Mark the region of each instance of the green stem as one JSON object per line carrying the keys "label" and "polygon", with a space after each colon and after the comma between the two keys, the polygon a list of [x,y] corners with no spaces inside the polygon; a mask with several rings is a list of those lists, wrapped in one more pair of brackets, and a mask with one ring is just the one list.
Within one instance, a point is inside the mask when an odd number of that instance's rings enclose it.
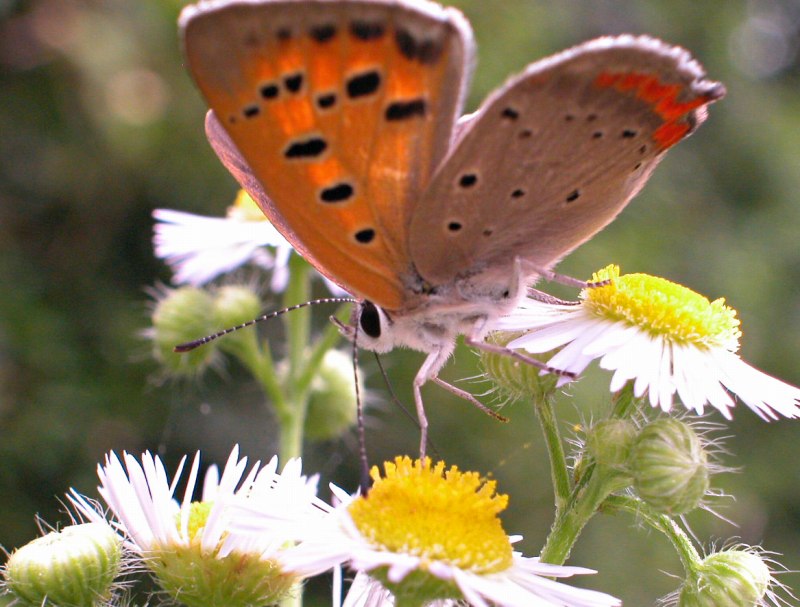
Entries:
{"label": "green stem", "polygon": [[[307,307],[295,310],[283,316],[287,331],[287,340],[289,367],[287,375],[284,379],[284,387],[288,405],[283,411],[278,411],[280,439],[279,458],[282,462],[302,455],[303,433],[308,403],[308,390],[299,388],[298,379],[304,366],[311,329],[311,318],[310,311]],[[297,255],[291,255],[289,263],[289,282],[284,297],[285,306],[308,301],[310,296],[310,280],[309,265]]]}
{"label": "green stem", "polygon": [[561,512],[569,499],[571,488],[571,482],[564,449],[560,434],[559,435],[554,409],[554,403],[551,397],[547,396],[535,403],[534,407],[543,433],[549,456],[552,480],[554,488],[554,495],[557,517]]}
{"label": "green stem", "polygon": [[239,359],[252,374],[261,386],[278,412],[286,410],[288,406],[282,385],[276,372],[271,353],[268,348],[261,348],[258,342],[256,330],[250,330],[248,335],[228,347],[228,351]]}
{"label": "green stem", "polygon": [[610,418],[621,419],[630,418],[634,412],[638,409],[638,399],[634,396],[633,389],[633,382],[628,382],[616,395],[612,412]]}
{"label": "green stem", "polygon": [[[296,385],[299,390],[304,391],[308,389],[312,381],[318,370],[326,352],[336,346],[341,337],[338,328],[332,323],[328,323],[322,334],[313,345],[313,348],[305,363],[301,373],[297,377]],[[340,321],[346,321],[350,315],[350,304],[345,304],[338,309],[335,315]]]}
{"label": "green stem", "polygon": [[596,465],[591,465],[583,475],[578,485],[574,488],[570,497],[563,510],[557,514],[555,521],[540,555],[542,562],[561,565],[566,561],[578,537],[585,526],[612,491],[618,487],[613,478],[598,472]]}
{"label": "green stem", "polygon": [[609,497],[606,503],[610,508],[630,513],[665,535],[673,545],[683,565],[688,580],[696,578],[702,558],[693,544],[690,537],[678,525],[671,517],[655,511],[647,504],[641,500],[634,497],[621,495]]}

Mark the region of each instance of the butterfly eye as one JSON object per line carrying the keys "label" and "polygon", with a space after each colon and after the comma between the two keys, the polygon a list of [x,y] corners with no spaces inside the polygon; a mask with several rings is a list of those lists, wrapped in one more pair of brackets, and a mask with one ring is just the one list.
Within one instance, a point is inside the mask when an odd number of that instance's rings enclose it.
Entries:
{"label": "butterfly eye", "polygon": [[376,306],[372,303],[368,301],[364,301],[361,307],[361,310],[359,318],[359,325],[362,331],[368,336],[376,339],[380,337],[381,333],[381,323],[380,314]]}

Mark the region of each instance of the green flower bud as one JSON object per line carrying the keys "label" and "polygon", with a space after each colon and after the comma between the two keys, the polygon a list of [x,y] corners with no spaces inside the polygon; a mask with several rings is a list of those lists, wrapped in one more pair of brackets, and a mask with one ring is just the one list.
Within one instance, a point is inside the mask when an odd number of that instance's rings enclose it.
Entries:
{"label": "green flower bud", "polygon": [[587,431],[586,440],[586,451],[592,455],[597,465],[621,471],[626,470],[632,445],[637,436],[638,430],[635,424],[627,419],[608,419],[596,423]]}
{"label": "green flower bud", "polygon": [[257,551],[249,552],[233,551],[224,557],[219,557],[214,549],[203,548],[201,535],[211,509],[211,504],[207,502],[194,502],[191,506],[188,524],[191,541],[187,544],[168,544],[159,549],[152,549],[143,554],[145,564],[151,570],[160,586],[177,602],[192,607],[259,607],[276,604],[289,594],[297,581],[296,577],[283,571],[276,561],[262,559]]}
{"label": "green flower bud", "polygon": [[[479,359],[482,370],[488,378],[492,380],[501,392],[511,401],[527,398],[541,402],[555,391],[559,377],[554,374],[543,374],[541,369],[532,365],[519,361],[507,355],[490,353],[483,350],[479,351]],[[486,342],[490,344],[504,346],[522,334],[511,332],[494,332],[487,337]],[[543,362],[550,358],[551,354],[532,355],[525,351],[525,355]]]}
{"label": "green flower bud", "polygon": [[34,540],[14,552],[8,560],[4,572],[8,589],[23,605],[65,607],[93,607],[111,598],[113,583],[120,571],[122,551],[121,541],[109,526],[103,523],[87,523],[69,526],[61,531],[55,531]]}
{"label": "green flower bud", "polygon": [[709,467],[706,453],[700,438],[688,424],[674,418],[661,418],[645,426],[636,438],[630,454],[630,469],[634,479],[634,489],[641,498],[657,511],[670,515],[679,515],[690,511],[699,505],[709,487]]}
{"label": "green flower bud", "polygon": [[250,287],[238,285],[222,286],[215,294],[214,301],[214,321],[219,327],[226,328],[238,325],[252,320],[261,314],[262,303],[257,293],[253,291]]}
{"label": "green flower bud", "polygon": [[696,576],[692,581],[688,580],[681,589],[678,602],[678,607],[756,607],[763,604],[763,599],[767,594],[772,578],[769,568],[762,558],[755,552],[742,549],[730,549],[709,555],[704,559],[695,572]]}
{"label": "green flower bud", "polygon": [[[356,400],[352,358],[341,350],[331,349],[324,356],[317,375],[312,382],[310,399],[305,424],[306,437],[312,440],[327,440],[337,438],[347,431],[356,421]],[[362,401],[365,394],[363,385],[359,384]]]}
{"label": "green flower bud", "polygon": [[[251,321],[261,315],[262,303],[258,295],[250,288],[246,286],[230,285],[222,287],[215,293],[214,302],[214,322],[217,327],[224,329],[236,326]],[[251,329],[232,332],[219,342],[219,348],[229,350],[238,346],[247,340],[256,340],[256,332]]]}
{"label": "green flower bud", "polygon": [[216,344],[212,342],[185,353],[177,354],[173,350],[176,345],[194,340],[208,335],[219,329],[214,316],[214,299],[207,291],[192,287],[181,287],[167,292],[157,303],[152,316],[153,327],[152,334],[154,349],[154,357],[171,373],[177,375],[189,375],[201,372],[214,360],[216,352]]}
{"label": "green flower bud", "polygon": [[396,605],[415,607],[423,607],[435,601],[456,601],[464,597],[456,585],[448,580],[444,580],[423,570],[417,570],[406,575],[401,582],[391,582],[388,578],[388,567],[380,567],[370,572],[370,576],[379,582],[394,595]]}

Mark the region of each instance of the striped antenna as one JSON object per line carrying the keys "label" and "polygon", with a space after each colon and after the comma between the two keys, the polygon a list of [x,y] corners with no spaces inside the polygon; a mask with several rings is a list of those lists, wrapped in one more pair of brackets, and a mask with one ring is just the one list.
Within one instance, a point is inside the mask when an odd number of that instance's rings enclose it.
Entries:
{"label": "striped antenna", "polygon": [[309,306],[320,304],[333,303],[356,303],[359,301],[353,298],[337,297],[331,298],[322,298],[305,302],[266,314],[246,322],[195,340],[177,345],[173,349],[174,352],[183,353],[190,351],[235,331],[248,327],[260,322],[274,318],[285,313]]}

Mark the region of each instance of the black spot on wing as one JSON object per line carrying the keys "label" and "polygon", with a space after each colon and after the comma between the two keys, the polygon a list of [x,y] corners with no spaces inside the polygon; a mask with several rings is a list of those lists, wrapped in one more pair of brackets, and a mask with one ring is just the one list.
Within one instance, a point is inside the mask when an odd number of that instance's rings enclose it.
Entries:
{"label": "black spot on wing", "polygon": [[472,173],[468,173],[462,175],[459,180],[459,186],[463,188],[470,188],[477,184],[478,179],[477,175]]}
{"label": "black spot on wing", "polygon": [[374,240],[376,234],[374,229],[370,228],[366,228],[361,230],[360,230],[354,234],[354,237],[357,242],[363,244],[368,244]]}
{"label": "black spot on wing", "polygon": [[273,99],[277,97],[279,93],[279,87],[273,82],[263,83],[259,88],[259,93],[261,97],[267,100]]}
{"label": "black spot on wing", "polygon": [[254,118],[260,114],[260,109],[258,105],[254,104],[246,106],[242,109],[242,113],[245,118]]}
{"label": "black spot on wing", "polygon": [[516,121],[519,117],[519,112],[512,107],[505,107],[501,113],[501,118],[508,121]]}
{"label": "black spot on wing", "polygon": [[574,189],[566,198],[566,202],[569,203],[573,202],[579,198],[580,196],[580,192],[578,189]]}
{"label": "black spot on wing", "polygon": [[424,39],[420,40],[414,37],[411,33],[404,29],[398,29],[395,33],[395,42],[400,53],[407,59],[411,61],[416,60],[423,64],[435,64],[443,53],[443,44],[442,40],[436,39]]}
{"label": "black spot on wing", "polygon": [[304,76],[302,72],[295,73],[284,76],[283,81],[285,87],[288,92],[293,93],[298,93],[302,87]]}
{"label": "black spot on wing", "polygon": [[354,193],[354,188],[350,183],[342,182],[323,189],[320,193],[320,201],[327,203],[335,203],[344,202],[350,199]]}
{"label": "black spot on wing", "polygon": [[284,151],[284,157],[288,159],[306,159],[319,157],[328,147],[326,140],[318,136],[314,136],[306,139],[295,140],[290,143]]}
{"label": "black spot on wing", "polygon": [[319,109],[329,109],[333,107],[336,103],[337,97],[336,93],[330,92],[332,93],[325,93],[319,94],[316,98],[316,103]]}
{"label": "black spot on wing", "polygon": [[355,75],[348,79],[346,87],[347,94],[351,99],[370,95],[376,92],[380,86],[381,82],[381,76],[379,72],[374,69],[369,71]]}
{"label": "black spot on wing", "polygon": [[383,23],[357,20],[350,23],[350,32],[352,36],[359,40],[366,41],[375,40],[384,36],[386,29]]}
{"label": "black spot on wing", "polygon": [[393,102],[388,105],[385,112],[385,117],[387,121],[400,121],[417,117],[424,117],[427,112],[427,101],[423,98]]}
{"label": "black spot on wing", "polygon": [[311,27],[309,33],[312,39],[320,43],[324,43],[329,41],[335,37],[337,31],[335,25],[331,24],[324,24]]}

